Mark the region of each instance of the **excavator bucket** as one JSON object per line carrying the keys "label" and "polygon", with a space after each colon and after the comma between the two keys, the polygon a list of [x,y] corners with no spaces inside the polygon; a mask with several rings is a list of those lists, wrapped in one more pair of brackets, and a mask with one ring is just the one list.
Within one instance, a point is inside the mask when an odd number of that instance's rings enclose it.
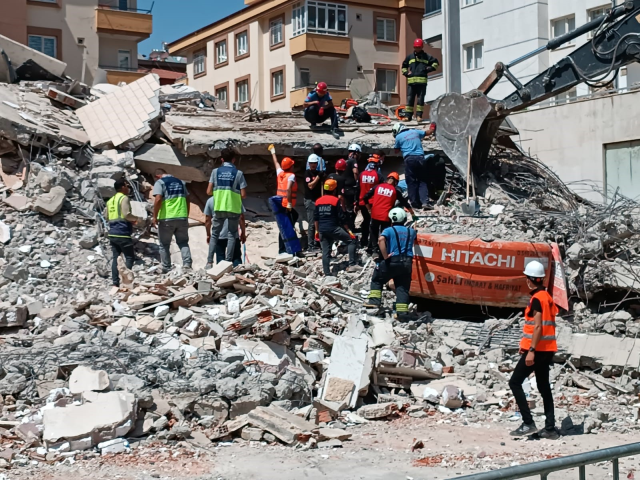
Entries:
{"label": "excavator bucket", "polygon": [[503,119],[497,113],[495,103],[478,90],[475,90],[465,94],[451,93],[443,95],[434,101],[431,108],[431,121],[436,124],[436,137],[444,152],[456,166],[464,179],[467,175],[468,149],[468,137],[472,137],[472,167],[486,158],[494,138]]}

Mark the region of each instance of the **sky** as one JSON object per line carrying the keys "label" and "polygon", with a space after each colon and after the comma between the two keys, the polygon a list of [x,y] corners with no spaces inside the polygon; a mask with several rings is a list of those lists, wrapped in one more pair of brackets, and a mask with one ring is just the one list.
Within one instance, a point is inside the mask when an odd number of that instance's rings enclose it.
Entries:
{"label": "sky", "polygon": [[153,17],[153,33],[150,38],[145,40],[139,44],[139,53],[147,55],[154,49],[162,49],[162,42],[171,42],[196,30],[238,11],[244,7],[244,0],[154,0],[138,0],[138,9],[149,9],[154,2],[152,13]]}

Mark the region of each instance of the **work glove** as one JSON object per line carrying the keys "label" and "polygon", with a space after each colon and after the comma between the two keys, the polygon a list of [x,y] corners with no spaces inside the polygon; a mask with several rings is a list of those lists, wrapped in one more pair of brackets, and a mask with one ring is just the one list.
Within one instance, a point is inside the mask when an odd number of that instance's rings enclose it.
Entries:
{"label": "work glove", "polygon": [[350,230],[347,231],[347,232],[352,240],[356,239],[356,235]]}
{"label": "work glove", "polygon": [[426,69],[428,73],[433,72],[437,69],[431,66],[428,66]]}
{"label": "work glove", "polygon": [[270,144],[268,148],[268,150],[271,154],[275,154],[275,146],[272,144]]}
{"label": "work glove", "polygon": [[321,116],[324,115],[324,107],[320,107],[319,111],[319,115]]}
{"label": "work glove", "polygon": [[286,209],[290,212],[292,210],[292,206],[291,203],[289,203],[286,208],[288,208]]}
{"label": "work glove", "polygon": [[320,242],[320,237],[318,232],[315,232],[314,241],[319,242]]}

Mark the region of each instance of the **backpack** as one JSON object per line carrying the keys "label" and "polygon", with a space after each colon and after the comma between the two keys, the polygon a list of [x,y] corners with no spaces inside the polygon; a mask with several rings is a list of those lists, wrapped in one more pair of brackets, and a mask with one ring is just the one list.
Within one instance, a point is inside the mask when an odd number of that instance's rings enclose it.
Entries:
{"label": "backpack", "polygon": [[352,118],[358,122],[361,123],[370,123],[371,121],[371,116],[363,107],[357,106],[353,108],[352,114]]}

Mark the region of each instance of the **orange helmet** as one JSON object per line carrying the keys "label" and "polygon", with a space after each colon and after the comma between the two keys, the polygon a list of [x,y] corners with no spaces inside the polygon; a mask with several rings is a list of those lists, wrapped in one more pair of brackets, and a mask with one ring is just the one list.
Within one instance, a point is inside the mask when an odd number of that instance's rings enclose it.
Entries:
{"label": "orange helmet", "polygon": [[347,166],[347,164],[345,160],[343,159],[339,159],[336,163],[335,165],[335,169],[338,171],[342,171],[346,170]]}
{"label": "orange helmet", "polygon": [[327,179],[324,183],[324,190],[327,191],[334,191],[337,187],[337,181],[333,179]]}
{"label": "orange helmet", "polygon": [[294,162],[291,158],[287,157],[286,157],[282,160],[281,165],[282,169],[284,170],[288,170],[294,166]]}
{"label": "orange helmet", "polygon": [[396,180],[396,182],[399,182],[400,178],[399,179],[399,174],[396,172],[392,172],[387,176],[387,180],[388,178],[392,178]]}
{"label": "orange helmet", "polygon": [[380,159],[379,155],[375,154],[368,158],[368,163],[379,163]]}

